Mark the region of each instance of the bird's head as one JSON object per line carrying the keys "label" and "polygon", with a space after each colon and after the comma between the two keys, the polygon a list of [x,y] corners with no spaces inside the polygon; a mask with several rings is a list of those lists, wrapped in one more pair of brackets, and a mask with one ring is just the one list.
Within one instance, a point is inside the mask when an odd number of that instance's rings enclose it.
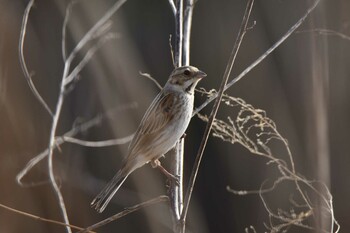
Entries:
{"label": "bird's head", "polygon": [[202,78],[208,76],[204,72],[195,67],[191,66],[183,66],[177,68],[173,70],[167,83],[166,86],[171,88],[174,90],[184,91],[192,95],[197,84]]}

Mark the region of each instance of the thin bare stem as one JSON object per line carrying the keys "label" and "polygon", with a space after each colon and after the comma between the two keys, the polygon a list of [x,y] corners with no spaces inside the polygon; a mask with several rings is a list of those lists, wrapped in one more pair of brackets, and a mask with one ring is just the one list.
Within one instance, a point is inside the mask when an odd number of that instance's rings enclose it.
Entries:
{"label": "thin bare stem", "polygon": [[110,40],[120,38],[120,37],[118,34],[114,33],[108,33],[97,41],[97,43],[88,50],[84,57],[79,63],[73,70],[64,80],[64,84],[66,85],[73,81],[81,71],[88,63],[94,55],[104,44]]}
{"label": "thin bare stem", "polygon": [[182,59],[183,65],[190,65],[190,42],[191,34],[192,18],[194,7],[194,0],[186,0],[185,4],[184,11],[183,36],[183,55],[182,53],[183,58]]}
{"label": "thin bare stem", "polygon": [[140,71],[139,74],[144,77],[145,77],[153,82],[158,88],[158,89],[162,90],[162,86],[158,83],[158,81],[149,74],[148,73],[144,73]]}
{"label": "thin bare stem", "polygon": [[[183,204],[183,171],[184,149],[184,140],[180,139],[175,145],[175,149],[169,152],[172,160],[170,170],[171,173],[179,178],[179,184],[172,182],[170,186],[168,191],[170,200],[170,206],[172,215],[173,225],[173,232],[179,232],[179,222],[182,210]],[[183,12],[183,8],[184,0],[177,0],[175,6],[175,43],[175,50],[173,54],[172,48],[170,43],[172,58],[173,56],[173,62],[175,67],[179,67],[183,65],[182,59],[183,47]],[[175,56],[172,55],[175,54]]]}
{"label": "thin bare stem", "polygon": [[[304,22],[309,15],[316,7],[319,4],[320,0],[316,0],[314,3],[307,11],[286,33],[274,44],[263,54],[250,65],[242,72],[225,86],[225,91],[237,82],[253,69],[259,64],[269,55],[277,48],[287,39],[291,36],[294,31]],[[203,109],[205,107],[215,99],[217,98],[218,94],[216,93],[208,99],[200,106],[195,109],[193,113],[193,116]]]}
{"label": "thin bare stem", "polygon": [[174,52],[172,44],[172,36],[170,33],[169,38],[169,43],[170,53],[172,61],[173,67],[176,68],[175,60],[174,56]]}
{"label": "thin bare stem", "polygon": [[333,30],[329,29],[315,28],[316,29],[303,30],[299,30],[295,32],[296,34],[307,33],[314,33],[318,34],[322,36],[331,36],[338,37],[345,40],[350,40],[350,36],[347,35],[343,33]]}
{"label": "thin bare stem", "polygon": [[[64,200],[57,183],[55,179],[53,168],[53,151],[56,145],[55,146],[56,129],[57,131],[58,122],[60,118],[62,108],[64,100],[64,98],[65,86],[63,80],[65,79],[62,79],[58,101],[56,106],[56,110],[54,115],[53,118],[53,122],[51,128],[48,149],[49,147],[48,156],[48,165],[49,175],[50,181],[54,190],[59,203],[59,204],[64,221],[67,225],[69,225],[69,221],[66,209],[64,202]],[[69,226],[65,226],[68,233],[71,233],[71,229]],[[66,65],[65,69],[66,73],[68,68]]]}
{"label": "thin bare stem", "polygon": [[205,147],[210,134],[211,128],[219,108],[224,91],[226,84],[228,80],[239,49],[242,41],[247,30],[247,26],[248,22],[251,12],[253,6],[254,0],[249,0],[247,4],[243,19],[241,25],[240,29],[228,62],[220,87],[218,94],[218,97],[215,102],[208,121],[207,125],[201,144],[199,148],[191,175],[189,183],[189,187],[186,193],[183,211],[181,217],[181,224],[183,224],[182,228],[183,228],[182,232],[185,232],[185,225],[188,209],[199,168]]}
{"label": "thin bare stem", "polygon": [[63,140],[66,142],[67,142],[83,146],[88,147],[106,147],[110,146],[121,145],[127,143],[131,141],[134,135],[135,134],[133,134],[126,137],[115,139],[106,140],[102,141],[88,141],[75,138],[66,136],[63,136]]}
{"label": "thin bare stem", "polygon": [[[73,225],[68,225],[62,222],[57,221],[50,219],[40,217],[36,215],[31,214],[26,212],[21,211],[10,207],[2,204],[0,204],[0,207],[12,212],[31,218],[36,220],[45,222],[57,225],[64,226],[68,226],[72,228],[73,229],[80,230],[84,230],[84,228]],[[93,231],[88,231],[91,233],[96,233]]]}
{"label": "thin bare stem", "polygon": [[[104,14],[100,20],[96,22],[94,26],[86,33],[73,50],[65,61],[61,84],[55,112],[53,116],[53,120],[50,133],[48,151],[48,162],[49,178],[58,200],[61,211],[65,224],[69,225],[68,217],[63,197],[55,179],[53,167],[53,152],[56,146],[56,134],[58,123],[60,118],[65,95],[66,87],[69,82],[66,81],[73,80],[69,75],[70,66],[77,53],[91,40],[96,38],[96,36],[100,36],[104,30],[100,30],[106,28],[106,24],[110,18],[127,0],[119,0]],[[79,64],[73,72],[72,71],[74,78],[90,58],[88,57],[92,56],[94,47],[92,47],[92,50],[90,49],[84,58]],[[25,13],[24,22],[22,26],[22,35],[25,35],[25,30],[23,30],[23,26],[25,28],[29,12],[34,1],[31,1],[27,8]],[[71,233],[71,229],[69,226],[66,226],[67,233]],[[24,36],[21,36],[22,40],[20,40],[22,45]],[[28,72],[27,71],[26,76],[29,77]],[[65,42],[61,44],[65,46]],[[66,50],[63,47],[62,50]]]}
{"label": "thin bare stem", "polygon": [[34,3],[34,0],[30,0],[25,10],[23,18],[22,23],[19,41],[19,58],[20,64],[26,80],[31,90],[34,95],[51,116],[53,116],[53,114],[50,108],[44,100],[36,88],[32,80],[32,74],[29,73],[25,60],[24,55],[23,48],[24,50],[24,42],[26,33],[27,25],[29,14]]}
{"label": "thin bare stem", "polygon": [[271,187],[263,189],[255,190],[235,190],[228,186],[226,188],[227,191],[236,195],[244,195],[259,194],[263,194],[271,192],[280,184],[284,181],[288,180],[291,181],[295,181],[291,177],[283,176],[281,177],[280,177],[276,180],[273,183]]}
{"label": "thin bare stem", "polygon": [[168,0],[169,3],[172,11],[175,17],[177,11],[174,1],[175,0]]}
{"label": "thin bare stem", "polygon": [[101,227],[109,223],[119,219],[129,214],[139,210],[146,207],[159,203],[168,201],[169,200],[168,196],[163,195],[158,197],[157,197],[141,203],[127,208],[124,210],[108,218],[93,225],[88,227],[84,230],[82,231],[77,232],[79,233],[84,233]]}
{"label": "thin bare stem", "polygon": [[[117,109],[111,110],[104,114],[101,114],[95,117],[90,120],[78,125],[76,125],[62,136],[58,137],[55,138],[55,148],[59,147],[60,146],[65,142],[64,138],[67,137],[73,137],[79,133],[84,132],[97,125],[101,123],[106,118],[115,116],[116,113],[122,110],[123,110],[136,107],[136,103],[131,103],[133,104],[128,104],[120,106]],[[23,183],[22,179],[31,169],[43,159],[46,158],[49,153],[49,149],[48,148],[44,150],[44,151],[37,155],[28,162],[24,168],[20,171],[16,177],[16,179],[17,183],[23,187],[30,187],[34,186],[38,184],[38,182],[27,183]],[[46,181],[43,183],[47,183]]]}
{"label": "thin bare stem", "polygon": [[62,53],[63,61],[65,62],[67,58],[66,38],[67,28],[68,23],[73,6],[80,0],[74,0],[70,2],[66,9],[65,16],[62,28]]}
{"label": "thin bare stem", "polygon": [[67,58],[66,63],[70,64],[75,57],[78,52],[91,40],[96,38],[96,34],[100,34],[99,32],[101,28],[105,28],[104,26],[117,10],[119,10],[122,5],[127,1],[125,0],[119,0],[110,8],[109,9],[96,23],[83,37],[72,51]]}
{"label": "thin bare stem", "polygon": [[175,25],[175,61],[176,67],[179,67],[183,65],[182,61],[183,43],[183,1],[185,0],[177,0],[176,3]]}

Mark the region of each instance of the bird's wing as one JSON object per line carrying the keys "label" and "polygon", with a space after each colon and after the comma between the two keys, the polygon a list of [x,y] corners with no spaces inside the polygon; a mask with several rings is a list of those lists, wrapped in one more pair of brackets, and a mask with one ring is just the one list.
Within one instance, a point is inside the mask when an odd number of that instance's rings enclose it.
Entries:
{"label": "bird's wing", "polygon": [[154,100],[146,112],[131,143],[129,147],[131,149],[137,144],[141,137],[150,134],[154,133],[161,130],[165,126],[169,123],[173,117],[172,110],[177,97],[174,93],[168,93],[160,92]]}

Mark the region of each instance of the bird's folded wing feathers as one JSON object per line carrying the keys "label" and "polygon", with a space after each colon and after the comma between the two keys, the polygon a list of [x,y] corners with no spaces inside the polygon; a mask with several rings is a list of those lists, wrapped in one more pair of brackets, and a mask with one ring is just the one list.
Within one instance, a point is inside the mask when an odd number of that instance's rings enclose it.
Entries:
{"label": "bird's folded wing feathers", "polygon": [[167,125],[172,118],[173,114],[171,112],[176,98],[175,94],[171,93],[166,93],[161,92],[154,100],[151,105],[148,109],[144,116],[136,133],[129,147],[130,149],[134,147],[142,136],[160,131],[163,127]]}

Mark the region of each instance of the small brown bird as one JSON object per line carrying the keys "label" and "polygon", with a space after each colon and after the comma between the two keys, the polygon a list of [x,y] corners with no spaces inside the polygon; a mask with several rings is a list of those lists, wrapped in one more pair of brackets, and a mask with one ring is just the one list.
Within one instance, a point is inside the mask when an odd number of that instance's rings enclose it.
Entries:
{"label": "small brown bird", "polygon": [[[159,94],[155,98],[146,112],[136,132],[134,137],[129,146],[128,155],[124,160],[121,168],[113,178],[97,196],[90,205],[99,212],[103,212],[107,205],[126,179],[133,171],[149,162],[157,166],[161,166],[158,159],[174,147],[177,141],[181,138],[188,126],[192,116],[194,101],[194,90],[197,84],[206,74],[195,67],[191,66],[184,66],[175,69],[171,74],[167,82]],[[169,172],[168,176],[172,176]]]}

